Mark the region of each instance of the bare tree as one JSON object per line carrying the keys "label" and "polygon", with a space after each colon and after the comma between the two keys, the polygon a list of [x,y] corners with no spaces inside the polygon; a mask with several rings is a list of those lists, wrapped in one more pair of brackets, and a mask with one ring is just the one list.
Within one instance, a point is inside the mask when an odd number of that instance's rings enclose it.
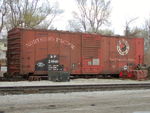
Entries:
{"label": "bare tree", "polygon": [[[68,22],[69,23],[69,29],[70,31],[74,31],[74,32],[82,32],[82,26],[81,23],[78,22],[78,20],[70,20]],[[86,31],[86,30],[83,30]],[[85,28],[85,29],[87,29]]]}
{"label": "bare tree", "polygon": [[7,28],[10,29],[14,27],[32,28],[36,28],[36,27],[41,25],[43,21],[45,21],[48,17],[49,19],[50,20],[46,23],[48,24],[47,27],[49,27],[52,23],[54,19],[56,16],[57,15],[61,13],[58,7],[51,6],[51,4],[47,1],[49,0],[9,0],[8,4],[9,6],[9,15],[7,15],[7,24]]}
{"label": "bare tree", "polygon": [[145,22],[145,29],[147,32],[147,39],[148,37],[150,41],[150,19],[147,19]]}
{"label": "bare tree", "polygon": [[136,32],[132,32],[131,34],[132,28],[131,30],[130,26],[134,21],[138,19],[137,17],[135,18],[133,18],[127,21],[126,21],[125,25],[125,29],[124,32],[126,37],[132,36],[136,35]]}
{"label": "bare tree", "polygon": [[149,18],[145,20],[144,27],[143,28],[144,34],[143,34],[145,46],[145,56],[144,54],[145,59],[144,59],[146,64],[149,64],[150,66],[150,18]]}
{"label": "bare tree", "polygon": [[[85,32],[93,32],[97,33],[100,29],[101,26],[104,25],[108,24],[110,22],[108,21],[110,14],[110,1],[100,0],[76,0],[78,8],[78,12],[73,12],[74,18],[75,19],[69,22],[74,22],[72,21],[79,23],[80,27],[81,25],[81,30]],[[72,26],[70,27],[75,27],[75,30],[77,26]]]}
{"label": "bare tree", "polygon": [[1,33],[4,26],[5,17],[7,13],[8,9],[7,11],[8,6],[7,8],[7,4],[6,0],[1,0],[0,3],[0,33]]}
{"label": "bare tree", "polygon": [[149,47],[150,49],[150,19],[146,19],[148,20],[145,20],[144,25],[143,23],[142,27],[135,27],[131,29],[128,24],[128,27],[125,27],[129,29],[127,30],[126,28],[126,33],[125,31],[126,35],[126,36],[133,37],[139,37],[144,38],[145,48],[146,51]]}
{"label": "bare tree", "polygon": [[145,40],[144,43],[145,41],[145,47],[146,49],[150,49],[150,19],[146,19],[144,24],[143,29],[144,33],[143,36]]}

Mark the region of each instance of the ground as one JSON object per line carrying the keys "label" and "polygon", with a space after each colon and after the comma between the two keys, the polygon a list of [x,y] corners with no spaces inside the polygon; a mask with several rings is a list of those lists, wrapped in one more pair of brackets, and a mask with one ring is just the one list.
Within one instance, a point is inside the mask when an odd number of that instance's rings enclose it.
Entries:
{"label": "ground", "polygon": [[0,113],[150,113],[150,90],[130,90],[122,91],[124,90],[120,91],[111,91],[91,92],[83,92],[69,93],[65,93],[41,94],[20,95],[10,95],[0,96]]}
{"label": "ground", "polygon": [[47,85],[45,86],[50,85],[77,85],[81,84],[79,85],[84,84],[127,84],[142,83],[150,83],[150,80],[141,81],[126,79],[125,80],[119,79],[100,79],[94,78],[92,79],[76,79],[72,80],[69,82],[54,82],[46,80],[44,81],[26,81],[10,82],[0,82],[0,87],[9,86],[43,86]]}

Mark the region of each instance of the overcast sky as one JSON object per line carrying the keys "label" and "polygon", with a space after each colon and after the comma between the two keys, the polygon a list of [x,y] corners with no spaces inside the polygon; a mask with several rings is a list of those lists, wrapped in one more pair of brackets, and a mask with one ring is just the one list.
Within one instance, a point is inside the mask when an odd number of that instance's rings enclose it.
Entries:
{"label": "overcast sky", "polygon": [[[145,23],[144,22],[145,19],[150,18],[150,0],[111,0],[111,6],[112,10],[110,19],[111,23],[111,26],[107,27],[111,29],[116,33],[114,34],[118,34],[122,35],[126,20],[128,20],[132,19],[136,17],[138,17],[138,19],[132,23],[132,27],[135,26],[140,26]],[[60,16],[62,17],[57,18],[57,19],[54,26],[58,28],[56,29],[62,30],[66,30],[67,28],[67,21],[72,18],[72,11],[76,10],[75,0],[57,0],[59,3],[60,8],[64,10],[64,13]]]}

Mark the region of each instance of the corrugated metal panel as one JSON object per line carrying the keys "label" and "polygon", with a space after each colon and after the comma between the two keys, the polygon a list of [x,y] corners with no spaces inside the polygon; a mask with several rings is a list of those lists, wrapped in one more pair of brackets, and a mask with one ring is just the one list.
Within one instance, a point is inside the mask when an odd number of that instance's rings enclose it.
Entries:
{"label": "corrugated metal panel", "polygon": [[82,38],[83,38],[82,41],[82,60],[83,58],[82,63],[82,73],[85,74],[93,74],[100,73],[101,69],[99,68],[101,68],[100,61],[101,63],[100,59],[101,61],[100,57],[100,53],[101,49],[100,51],[101,44],[100,40],[102,40],[96,35],[83,35]]}
{"label": "corrugated metal panel", "polygon": [[47,60],[49,55],[54,55],[58,56],[59,63],[57,65],[62,66],[65,71],[71,72],[71,74],[93,74],[118,73],[122,68],[124,66],[131,63],[135,65],[139,63],[143,63],[144,49],[144,45],[143,39],[135,38],[131,38],[131,39],[123,37],[113,37],[91,34],[73,33],[57,31],[36,30],[18,29],[14,29],[9,32],[8,35],[8,72],[12,73],[26,74],[30,73],[43,74],[47,73],[46,68],[42,68],[38,70],[37,66],[47,66]]}
{"label": "corrugated metal panel", "polygon": [[84,37],[83,40],[83,57],[88,58],[97,58],[99,53],[98,51],[100,47],[100,40],[97,40],[96,37]]}
{"label": "corrugated metal panel", "polygon": [[8,68],[8,72],[11,72],[11,74],[18,74],[20,71],[20,64],[21,48],[21,34],[19,30],[18,29],[14,29],[16,30],[9,32],[8,37],[8,46],[7,57],[8,63],[7,61]]}

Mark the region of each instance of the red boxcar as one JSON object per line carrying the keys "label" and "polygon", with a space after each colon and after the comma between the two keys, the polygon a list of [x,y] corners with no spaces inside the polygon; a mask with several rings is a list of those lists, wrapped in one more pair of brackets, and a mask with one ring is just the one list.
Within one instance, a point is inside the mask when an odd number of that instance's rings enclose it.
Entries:
{"label": "red boxcar", "polygon": [[118,74],[125,65],[135,66],[139,64],[143,64],[144,60],[144,38],[129,38],[117,36],[105,36],[96,34],[76,33],[67,32],[61,31],[43,30],[27,29],[15,28],[8,32],[8,52],[7,56],[8,60],[8,73],[12,75],[21,74],[21,75],[28,74],[34,74],[38,75],[43,74],[47,74],[48,70],[52,70],[56,71],[59,70],[63,70],[75,75],[84,74]]}

